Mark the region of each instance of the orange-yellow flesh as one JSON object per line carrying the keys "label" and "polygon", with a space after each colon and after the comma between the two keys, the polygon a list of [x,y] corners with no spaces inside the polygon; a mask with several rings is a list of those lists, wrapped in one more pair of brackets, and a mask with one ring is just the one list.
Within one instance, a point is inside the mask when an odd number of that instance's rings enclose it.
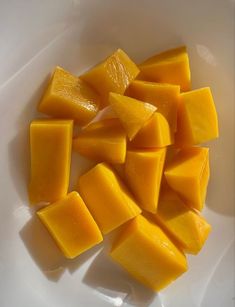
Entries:
{"label": "orange-yellow flesh", "polygon": [[135,278],[140,282],[154,290],[159,291],[165,287],[187,270],[187,264],[185,256],[169,238],[160,227],[146,220],[143,216],[140,215],[128,223],[121,234],[114,243],[110,254],[113,259],[117,262]]}
{"label": "orange-yellow flesh", "polygon": [[111,106],[113,110],[116,114],[123,126],[128,136],[129,140],[131,140],[135,137],[138,132],[150,118],[156,110],[156,107],[150,104],[122,95],[110,92],[109,97],[109,101]]}
{"label": "orange-yellow flesh", "polygon": [[166,152],[165,148],[160,149],[150,150],[128,150],[127,152],[125,166],[125,177],[128,184],[131,190],[138,201],[141,207],[147,211],[154,213],[157,210],[158,200],[162,175]]}
{"label": "orange-yellow flesh", "polygon": [[186,48],[187,47],[183,46],[178,48],[172,49],[158,54],[148,59],[139,65],[140,73],[138,79],[163,83],[167,83],[171,84],[180,85],[181,91],[185,92],[190,90],[191,86],[191,76],[189,63],[189,59]]}
{"label": "orange-yellow flesh", "polygon": [[104,163],[100,163],[83,175],[79,177],[78,184],[78,190],[83,198],[85,203],[93,216],[99,227],[104,234],[108,233],[141,213],[141,210],[136,203],[134,199],[122,181],[108,165]]}
{"label": "orange-yellow flesh", "polygon": [[218,137],[219,135],[217,114],[211,91],[209,87],[207,87],[180,94],[180,105],[178,115],[178,127],[177,132],[175,137],[176,143],[179,147],[185,147],[200,144],[209,141]]}
{"label": "orange-yellow flesh", "polygon": [[98,227],[83,201],[77,192],[71,192],[70,194],[58,201],[38,211],[37,214],[40,219],[47,228],[59,247],[67,258],[74,258],[103,240],[101,233]]}
{"label": "orange-yellow flesh", "polygon": [[91,124],[82,130],[73,141],[73,149],[82,155],[99,162],[120,163],[124,163],[126,154],[126,133],[118,119],[107,119],[97,122]]}
{"label": "orange-yellow flesh", "polygon": [[29,197],[31,204],[42,202],[53,202],[65,196],[67,193],[69,182],[71,154],[72,136],[73,122],[70,120],[48,120],[36,120],[31,123],[30,128],[30,139],[31,161],[31,171],[29,187]]}
{"label": "orange-yellow flesh", "polygon": [[179,105],[180,91],[180,86],[176,85],[161,83],[157,83],[145,81],[135,80],[129,86],[125,93],[125,95],[138,99],[142,101],[150,103],[157,107],[157,111],[163,115],[168,122],[170,129],[173,134],[177,129],[177,114]]}
{"label": "orange-yellow flesh", "polygon": [[206,191],[210,173],[209,168],[209,149],[202,147],[191,147],[180,150],[167,166],[164,173],[168,184],[174,190],[186,201],[188,205],[200,211],[203,209],[204,203],[206,195]]}
{"label": "orange-yellow flesh", "polygon": [[174,143],[174,135],[171,131],[168,123],[164,116],[160,113],[156,111],[153,115],[139,131],[134,138],[129,144],[131,147],[138,148],[159,148],[168,146]]}
{"label": "orange-yellow flesh", "polygon": [[109,104],[108,98],[109,92],[113,92],[123,94],[130,83],[139,74],[139,70],[135,63],[131,60],[123,50],[119,49],[110,56],[102,62],[85,73],[80,77],[84,80],[94,88],[101,96],[101,109]]}
{"label": "orange-yellow flesh", "polygon": [[211,230],[211,227],[203,217],[199,215],[196,211],[192,210],[187,206],[183,202],[177,195],[177,194],[169,188],[162,193],[161,193],[158,205],[157,215],[155,213],[154,217],[177,241],[186,253],[196,254],[200,251],[204,244]]}
{"label": "orange-yellow flesh", "polygon": [[95,117],[99,109],[100,99],[99,95],[86,83],[82,80],[66,71],[60,67],[56,67],[48,86],[38,106],[38,111],[57,118],[73,119],[77,124],[81,125],[85,125]]}

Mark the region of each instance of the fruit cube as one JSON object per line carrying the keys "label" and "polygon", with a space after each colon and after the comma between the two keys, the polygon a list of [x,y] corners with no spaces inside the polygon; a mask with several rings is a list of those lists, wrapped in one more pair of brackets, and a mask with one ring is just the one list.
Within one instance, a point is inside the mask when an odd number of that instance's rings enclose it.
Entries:
{"label": "fruit cube", "polygon": [[129,58],[125,52],[119,49],[110,56],[105,60],[93,68],[82,75],[81,78],[91,85],[101,96],[101,100],[102,102],[101,107],[103,108],[109,104],[108,98],[109,92],[113,92],[123,94],[131,81],[135,79],[139,72],[139,70],[135,63]]}
{"label": "fruit cube", "polygon": [[152,223],[140,215],[127,224],[121,234],[114,243],[110,254],[112,258],[131,274],[135,278],[142,283],[154,290],[159,291],[165,287],[187,270],[187,264],[185,256],[169,238],[160,227]]}
{"label": "fruit cube", "polygon": [[160,83],[149,82],[145,81],[135,80],[130,85],[125,93],[125,95],[129,96],[154,105],[157,107],[157,111],[163,115],[167,120],[171,130],[174,133],[177,129],[177,115],[179,103],[180,91],[180,86],[176,85]]}
{"label": "fruit cube", "polygon": [[207,185],[208,183],[210,171],[209,166],[209,149],[201,147],[194,147],[190,148],[187,148],[180,150],[167,166],[164,173],[167,182],[170,187],[175,191],[186,201],[188,205],[200,211],[202,210],[206,196]]}
{"label": "fruit cube", "polygon": [[125,166],[125,176],[128,184],[134,195],[138,201],[141,207],[147,211],[155,213],[157,209],[159,193],[162,175],[166,152],[165,148],[160,149],[151,150],[137,150],[127,151]]}
{"label": "fruit cube", "polygon": [[31,175],[29,187],[29,198],[31,203],[34,204],[40,202],[53,202],[61,198],[67,194],[69,182],[70,170],[71,152],[72,138],[73,122],[70,120],[48,120],[36,120],[31,123],[30,128],[30,138],[31,160]]}
{"label": "fruit cube", "polygon": [[107,119],[97,122],[92,123],[81,131],[78,135],[73,141],[73,149],[83,155],[91,159],[101,162],[120,163],[124,163],[126,154],[126,135],[123,127],[118,119],[112,118],[114,119]]}
{"label": "fruit cube", "polygon": [[141,209],[137,205],[131,194],[120,179],[106,163],[100,163],[79,178],[78,183],[78,190],[83,198],[87,206],[102,232],[106,234],[141,213]]}
{"label": "fruit cube", "polygon": [[177,241],[180,245],[184,252],[192,254],[196,254],[200,251],[204,244],[211,230],[211,227],[203,217],[196,213],[196,211],[192,210],[187,206],[183,202],[173,190],[169,192],[170,188],[162,194],[160,194],[157,213],[154,217]]}
{"label": "fruit cube", "polygon": [[52,236],[55,240],[57,244],[67,258],[74,258],[103,240],[101,233],[98,227],[83,201],[77,192],[71,192],[70,194],[58,201],[38,211],[37,214]]}
{"label": "fruit cube", "polygon": [[203,143],[213,139],[217,138],[219,134],[218,129],[218,122],[217,115],[211,91],[209,87],[207,87],[180,94],[180,105],[178,115],[178,127],[177,132],[175,137],[176,143],[179,147],[190,146]]}
{"label": "fruit cube", "polygon": [[171,133],[169,125],[167,121],[164,116],[160,113],[156,111],[153,115],[139,131],[132,141],[131,140],[130,145],[131,147],[140,148],[148,148],[165,147],[174,143],[174,135]]}
{"label": "fruit cube", "polygon": [[56,67],[56,68],[44,95],[41,100],[38,106],[38,111],[57,118],[73,119],[77,124],[81,125],[85,125],[95,117],[99,109],[100,99],[97,93],[87,84],[83,81],[77,77],[71,74],[60,67]]}
{"label": "fruit cube", "polygon": [[189,59],[185,45],[181,47],[165,51],[150,58],[143,62],[139,67],[141,73],[140,74],[139,78],[150,81],[180,85],[181,91],[185,92],[186,91],[190,90],[191,86],[191,76],[190,72]]}
{"label": "fruit cube", "polygon": [[129,97],[114,93],[110,93],[109,97],[109,101],[112,108],[121,122],[130,140],[132,140],[138,132],[150,118],[156,110],[156,107],[152,105]]}

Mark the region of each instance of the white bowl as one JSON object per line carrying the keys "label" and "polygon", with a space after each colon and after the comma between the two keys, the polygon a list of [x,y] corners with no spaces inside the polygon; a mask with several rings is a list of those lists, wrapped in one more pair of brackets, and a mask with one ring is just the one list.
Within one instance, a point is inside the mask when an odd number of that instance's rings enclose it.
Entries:
{"label": "white bowl", "polygon": [[[0,150],[1,154],[0,169],[0,307],[31,307],[138,306],[191,307],[195,306],[208,307],[234,307],[234,186],[234,103],[234,13],[232,0],[206,0],[202,1],[186,0],[173,1],[169,0],[124,1],[100,0],[95,1],[83,0],[57,0],[39,1],[0,1],[0,132]],[[73,72],[79,74],[105,57],[118,47],[123,48],[134,60],[139,61],[161,50],[177,46],[186,43],[190,56],[193,87],[210,86],[213,92],[220,122],[220,139],[209,144],[211,151],[211,176],[206,207],[203,213],[212,225],[213,230],[203,250],[197,257],[189,255],[189,271],[166,289],[157,295],[136,282],[109,260],[101,250],[101,245],[72,261],[65,261],[46,231],[36,219],[31,217],[31,212],[28,208],[27,187],[29,163],[28,140],[28,124],[37,115],[35,107],[45,87],[49,74],[55,65],[60,65]],[[84,159],[79,159],[73,169],[73,177],[88,167]]]}

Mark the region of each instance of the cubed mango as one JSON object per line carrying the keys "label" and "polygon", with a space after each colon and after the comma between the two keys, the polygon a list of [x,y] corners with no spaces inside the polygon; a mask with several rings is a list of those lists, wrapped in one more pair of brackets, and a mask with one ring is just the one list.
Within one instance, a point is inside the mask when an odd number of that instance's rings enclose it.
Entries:
{"label": "cubed mango", "polygon": [[160,113],[156,111],[153,115],[139,131],[131,142],[129,143],[131,147],[140,148],[155,148],[164,147],[170,145],[174,143],[174,135],[171,131],[168,123],[164,116]]}
{"label": "cubed mango", "polygon": [[128,184],[134,195],[138,201],[140,206],[147,211],[155,213],[157,209],[159,192],[160,188],[162,175],[166,152],[165,148],[160,149],[150,150],[128,150],[126,155],[125,168],[125,176]]}
{"label": "cubed mango", "polygon": [[119,226],[138,215],[141,213],[141,209],[137,205],[135,201],[130,193],[121,180],[108,165],[104,163],[100,163],[86,173],[79,177],[78,184],[78,190],[83,198],[84,201],[93,216],[99,227],[104,234],[108,233]]}
{"label": "cubed mango", "polygon": [[177,132],[175,138],[176,143],[179,147],[197,145],[209,141],[218,137],[219,136],[217,115],[215,106],[210,88],[207,87],[180,94],[180,103],[178,115],[178,127]]}
{"label": "cubed mango", "polygon": [[150,104],[125,96],[111,92],[109,95],[109,101],[112,108],[121,122],[128,136],[129,140],[132,140],[138,132],[150,118],[156,110],[156,107]]}
{"label": "cubed mango", "polygon": [[189,59],[186,48],[187,47],[183,46],[178,48],[168,50],[158,54],[148,59],[138,66],[141,72],[139,78],[150,81],[180,85],[182,92],[190,90],[191,86],[191,76],[189,63]]}
{"label": "cubed mango", "polygon": [[186,148],[179,151],[167,166],[164,173],[168,184],[171,188],[175,191],[186,201],[188,205],[200,211],[201,211],[204,205],[209,177],[210,172],[209,165],[209,149],[201,147],[193,147],[189,148]]}
{"label": "cubed mango", "polygon": [[179,103],[180,86],[176,85],[160,83],[149,82],[145,81],[135,80],[130,85],[124,94],[126,95],[142,101],[150,103],[157,107],[157,111],[163,115],[167,120],[169,124],[170,128],[173,133],[177,130],[177,115]]}
{"label": "cubed mango", "polygon": [[159,200],[157,214],[154,215],[154,217],[179,243],[184,252],[192,254],[197,254],[202,248],[211,230],[211,227],[204,218],[184,204],[177,194],[169,189],[161,193]]}
{"label": "cubed mango", "polygon": [[38,106],[38,111],[57,118],[73,119],[77,124],[81,125],[85,125],[95,117],[99,109],[100,98],[96,92],[87,84],[82,80],[66,71],[60,67],[56,67],[56,68],[47,88],[45,93],[42,98]]}
{"label": "cubed mango", "polygon": [[95,160],[99,162],[120,163],[124,163],[126,154],[126,136],[125,131],[118,119],[112,118],[114,119],[107,119],[97,122],[92,123],[81,131],[73,141],[73,149],[83,155],[91,159]]}
{"label": "cubed mango", "polygon": [[30,138],[31,160],[31,175],[29,187],[29,197],[32,204],[40,202],[53,202],[65,196],[67,193],[69,182],[70,171],[71,153],[72,137],[73,123],[71,120],[48,120],[36,120],[31,123],[30,128]]}
{"label": "cubed mango", "polygon": [[131,81],[135,79],[139,72],[139,70],[135,63],[133,62],[123,50],[119,49],[110,56],[102,62],[82,75],[81,78],[91,85],[101,96],[101,107],[105,107],[109,104],[108,95],[109,97],[109,92],[113,92],[123,94]]}
{"label": "cubed mango", "polygon": [[71,192],[70,194],[58,201],[38,211],[37,214],[40,219],[47,228],[59,247],[67,258],[74,258],[103,240],[101,233],[98,227],[83,201],[77,192]]}
{"label": "cubed mango", "polygon": [[152,223],[140,215],[127,224],[121,234],[114,243],[110,254],[112,258],[131,274],[135,278],[142,283],[154,290],[159,291],[165,287],[187,270],[187,264],[185,256],[169,238],[160,227]]}

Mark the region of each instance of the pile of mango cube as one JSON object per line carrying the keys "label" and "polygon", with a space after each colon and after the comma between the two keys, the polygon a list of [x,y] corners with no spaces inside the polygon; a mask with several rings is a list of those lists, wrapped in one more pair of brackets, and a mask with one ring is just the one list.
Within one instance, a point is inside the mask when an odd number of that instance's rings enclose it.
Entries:
{"label": "pile of mango cube", "polygon": [[[67,258],[73,258],[101,242],[106,234],[122,226],[110,251],[111,257],[139,281],[156,291],[161,290],[187,270],[187,262],[185,253],[197,254],[205,243],[211,228],[205,219],[200,214],[204,204],[209,176],[209,149],[198,145],[218,137],[217,115],[211,92],[209,87],[192,90],[188,55],[185,47],[180,47],[156,55],[137,66],[120,48],[102,62],[79,77],[73,75],[60,67],[56,67],[46,90],[38,106],[38,110],[50,117],[35,120],[30,124],[31,177],[29,187],[29,197],[31,205],[41,203],[47,204],[36,213]],[[80,176],[73,191],[68,192],[72,150],[96,162],[95,166]],[[105,108],[111,111],[107,117],[96,115]],[[74,135],[73,128],[76,124],[82,128]]]}

